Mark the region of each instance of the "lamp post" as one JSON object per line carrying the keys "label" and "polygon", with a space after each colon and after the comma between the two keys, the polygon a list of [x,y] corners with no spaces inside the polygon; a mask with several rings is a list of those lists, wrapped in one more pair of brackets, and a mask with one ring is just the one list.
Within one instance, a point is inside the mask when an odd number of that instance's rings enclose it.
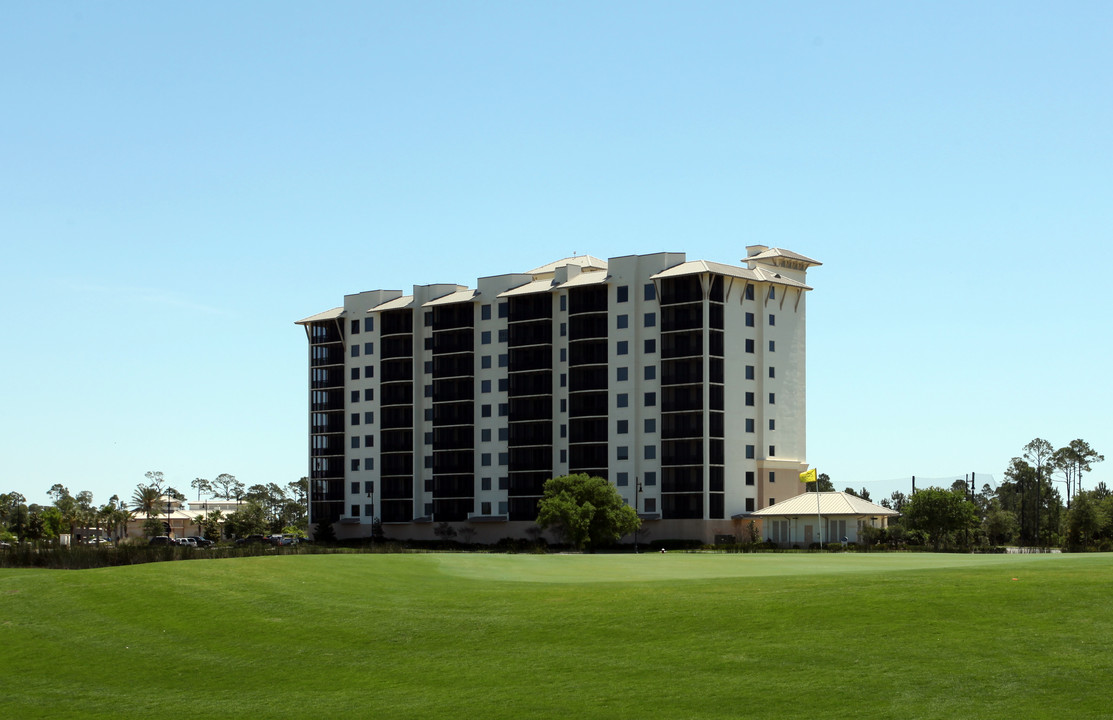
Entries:
{"label": "lamp post", "polygon": [[172,510],[171,501],[173,499],[169,496],[167,496],[166,507],[167,520],[166,524],[167,528],[167,533],[168,537],[172,537],[171,524],[170,522],[171,518],[171,508]]}
{"label": "lamp post", "polygon": [[639,505],[641,486],[640,479],[637,475],[635,478],[635,512],[636,516],[639,516],[639,526],[635,528],[634,538],[635,554],[639,554],[638,543],[638,533],[640,526],[640,516]]}

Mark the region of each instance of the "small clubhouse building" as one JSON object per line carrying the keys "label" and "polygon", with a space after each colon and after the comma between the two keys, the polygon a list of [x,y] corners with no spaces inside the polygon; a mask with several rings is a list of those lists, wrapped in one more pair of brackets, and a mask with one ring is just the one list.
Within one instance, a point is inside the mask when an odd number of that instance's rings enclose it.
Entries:
{"label": "small clubhouse building", "polygon": [[780,547],[807,547],[816,542],[858,542],[864,527],[886,528],[890,518],[899,516],[898,512],[844,492],[807,492],[751,513],[751,517],[762,520],[764,540],[775,542]]}

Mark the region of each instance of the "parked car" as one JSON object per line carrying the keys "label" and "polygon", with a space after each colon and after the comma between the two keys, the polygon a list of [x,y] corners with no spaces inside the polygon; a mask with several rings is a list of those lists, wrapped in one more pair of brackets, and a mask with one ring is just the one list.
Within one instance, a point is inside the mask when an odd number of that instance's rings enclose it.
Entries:
{"label": "parked car", "polygon": [[270,542],[269,538],[260,534],[254,534],[235,540],[235,545],[265,544],[269,544]]}
{"label": "parked car", "polygon": [[214,544],[213,541],[207,539],[199,536],[189,536],[190,537],[186,539],[190,539],[194,542],[196,547],[203,548],[210,547]]}
{"label": "parked car", "polygon": [[197,548],[198,546],[196,540],[192,537],[182,537],[177,539],[177,543],[179,546]]}
{"label": "parked car", "polygon": [[170,546],[176,544],[174,540],[168,536],[162,535],[164,536],[157,536],[150,538],[149,545],[154,546]]}

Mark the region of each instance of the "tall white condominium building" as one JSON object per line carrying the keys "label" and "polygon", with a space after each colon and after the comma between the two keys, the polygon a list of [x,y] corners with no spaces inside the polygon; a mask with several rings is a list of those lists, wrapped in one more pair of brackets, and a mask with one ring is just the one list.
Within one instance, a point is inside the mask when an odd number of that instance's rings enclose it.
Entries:
{"label": "tall white condominium building", "polygon": [[712,540],[719,535],[744,535],[751,512],[802,492],[797,475],[805,469],[805,342],[806,270],[818,262],[786,250],[751,245],[742,266],[687,260],[682,252],[635,255],[602,260],[588,256],[565,258],[525,272],[479,278],[475,289],[453,284],[415,285],[411,292],[379,290],[344,296],[344,306],[300,320],[309,341],[309,462],[311,523],[330,522],[340,539],[370,535],[376,519],[390,538],[432,538],[435,522],[472,527],[479,542],[524,536],[533,523],[547,478],[584,472],[608,479],[638,512],[652,537]]}

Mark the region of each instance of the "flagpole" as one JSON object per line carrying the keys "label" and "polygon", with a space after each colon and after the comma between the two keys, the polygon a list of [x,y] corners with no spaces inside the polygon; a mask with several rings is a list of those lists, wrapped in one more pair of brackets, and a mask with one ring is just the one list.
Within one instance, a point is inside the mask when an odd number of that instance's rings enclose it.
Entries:
{"label": "flagpole", "polygon": [[820,489],[817,481],[816,483],[817,487],[816,493],[817,497],[817,518],[820,548],[822,551],[822,522],[819,493],[820,495]]}

